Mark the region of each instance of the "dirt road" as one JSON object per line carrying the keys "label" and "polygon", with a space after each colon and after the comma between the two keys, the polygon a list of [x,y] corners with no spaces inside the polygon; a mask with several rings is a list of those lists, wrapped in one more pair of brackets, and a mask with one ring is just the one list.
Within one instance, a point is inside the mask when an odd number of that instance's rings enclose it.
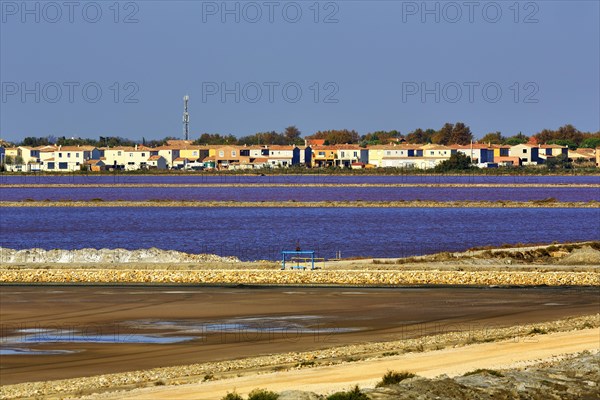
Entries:
{"label": "dirt road", "polygon": [[556,356],[588,350],[596,351],[600,350],[600,329],[587,329],[574,332],[564,332],[535,336],[525,340],[479,344],[424,353],[412,353],[383,359],[351,363],[335,366],[314,368],[247,376],[210,382],[172,387],[142,389],[117,395],[101,396],[102,399],[128,399],[132,400],[165,399],[220,399],[229,391],[235,390],[243,395],[258,387],[276,391],[291,390],[302,390],[320,393],[329,393],[350,388],[356,384],[363,387],[373,387],[387,370],[409,371],[425,377],[433,377],[443,374],[453,376],[463,374],[478,368],[499,369],[525,365]]}

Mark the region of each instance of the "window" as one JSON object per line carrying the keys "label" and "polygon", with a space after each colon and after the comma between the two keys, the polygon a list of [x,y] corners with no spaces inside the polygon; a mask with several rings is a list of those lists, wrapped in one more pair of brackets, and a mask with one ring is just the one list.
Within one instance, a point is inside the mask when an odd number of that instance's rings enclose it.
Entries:
{"label": "window", "polygon": [[193,151],[193,155],[196,156],[198,156],[198,151]]}
{"label": "window", "polygon": [[391,155],[391,151],[386,151],[386,155],[389,156]]}
{"label": "window", "polygon": [[353,157],[358,157],[356,150],[353,154],[355,156]]}
{"label": "window", "polygon": [[528,153],[527,152],[527,149],[523,149],[522,152],[524,154]]}
{"label": "window", "polygon": [[343,151],[341,151],[341,157],[344,158],[345,156],[345,152]]}
{"label": "window", "polygon": [[59,158],[62,158],[62,153],[59,153]]}
{"label": "window", "polygon": [[64,162],[60,162],[62,163],[59,163],[59,169],[67,169],[68,167],[68,163]]}
{"label": "window", "polygon": [[321,156],[325,156],[325,152],[319,152],[318,155]]}
{"label": "window", "polygon": [[120,152],[119,150],[117,153],[117,156],[121,156],[122,154],[121,150]]}
{"label": "window", "polygon": [[145,157],[145,153],[141,153],[141,157]]}
{"label": "window", "polygon": [[232,157],[236,157],[236,152],[237,151],[233,150],[231,152]]}
{"label": "window", "polygon": [[71,153],[67,153],[67,158],[70,158],[71,157]]}
{"label": "window", "polygon": [[219,151],[219,157],[224,157],[224,151]]}
{"label": "window", "polygon": [[430,155],[434,155],[436,153],[434,151],[430,151]]}

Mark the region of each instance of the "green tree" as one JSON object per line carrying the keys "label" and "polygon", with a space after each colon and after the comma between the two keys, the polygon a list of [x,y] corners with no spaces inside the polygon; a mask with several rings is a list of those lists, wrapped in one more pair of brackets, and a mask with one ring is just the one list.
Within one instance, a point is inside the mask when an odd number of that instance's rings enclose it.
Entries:
{"label": "green tree", "polygon": [[487,144],[502,144],[506,139],[506,138],[502,136],[501,132],[495,132],[493,133],[489,133],[484,136],[483,137],[479,142]]}
{"label": "green tree", "polygon": [[465,125],[465,124],[461,122],[457,122],[452,129],[450,139],[448,144],[456,144],[465,145],[470,143],[473,139],[473,135],[469,127]]}
{"label": "green tree", "polygon": [[22,142],[21,145],[23,146],[36,147],[49,144],[48,138],[36,137],[25,137]]}
{"label": "green tree", "polygon": [[580,147],[583,148],[595,148],[600,147],[600,137],[589,137],[581,142]]}
{"label": "green tree", "polygon": [[427,144],[432,142],[432,137],[435,132],[432,128],[425,131],[419,128],[409,133],[406,137],[406,142],[413,144]]}
{"label": "green tree", "polygon": [[14,164],[14,160],[12,156],[5,156],[4,163],[7,165],[12,165]]}
{"label": "green tree", "polygon": [[17,165],[23,165],[24,163],[23,157],[21,155],[17,155],[16,157],[15,155],[14,164]]}
{"label": "green tree", "polygon": [[443,127],[432,136],[432,143],[437,144],[445,145],[449,144],[452,137],[453,129],[454,129],[454,125],[450,123],[445,123]]}
{"label": "green tree", "polygon": [[515,145],[526,143],[529,141],[529,137],[528,137],[520,132],[516,135],[512,136],[505,139],[503,144],[514,146]]}
{"label": "green tree", "polygon": [[556,157],[548,158],[546,161],[546,165],[548,169],[548,170],[565,169],[572,169],[572,162],[569,161],[568,156],[562,154]]}
{"label": "green tree", "polygon": [[403,138],[401,132],[396,130],[390,131],[377,131],[369,133],[361,137],[361,143],[365,142],[367,144],[372,145],[383,144],[387,144],[398,139]]}
{"label": "green tree", "polygon": [[359,135],[356,131],[352,130],[342,129],[344,130],[337,130],[319,131],[312,135],[307,137],[309,139],[323,139],[327,142],[332,145],[337,144],[343,144],[358,143],[360,139]]}
{"label": "green tree", "polygon": [[192,143],[198,145],[218,145],[233,144],[237,144],[237,138],[231,134],[227,135],[215,134],[203,133],[197,140]]}
{"label": "green tree", "polygon": [[556,140],[551,140],[547,143],[549,144],[553,144],[563,146],[567,146],[569,149],[574,150],[578,148],[578,145],[573,140],[567,139],[554,139]]}
{"label": "green tree", "polygon": [[285,129],[283,134],[288,144],[292,145],[293,144],[302,144],[301,131],[295,126],[290,126],[286,128]]}
{"label": "green tree", "polygon": [[471,158],[460,152],[458,152],[451,155],[449,159],[442,162],[435,167],[435,172],[440,172],[459,171],[473,169]]}

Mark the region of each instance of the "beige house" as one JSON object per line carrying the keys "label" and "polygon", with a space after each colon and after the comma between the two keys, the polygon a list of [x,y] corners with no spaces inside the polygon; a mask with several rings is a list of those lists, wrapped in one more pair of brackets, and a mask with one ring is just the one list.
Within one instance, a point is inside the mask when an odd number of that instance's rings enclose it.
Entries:
{"label": "beige house", "polygon": [[525,144],[519,144],[511,147],[509,151],[509,157],[517,157],[521,160],[521,165],[536,165],[540,162],[539,153],[539,148],[537,145]]}
{"label": "beige house", "polygon": [[422,154],[421,158],[416,162],[416,167],[422,169],[426,169],[433,168],[444,161],[450,159],[451,155],[458,151],[447,146],[433,144],[429,144],[420,147],[421,152],[418,152],[418,154]]}
{"label": "beige house", "polygon": [[146,165],[148,169],[160,169],[162,170],[167,169],[167,163],[163,156],[157,155],[153,155],[148,158],[147,163]]}
{"label": "beige house", "polygon": [[168,169],[172,168],[175,164],[176,159],[180,158],[180,146],[171,146],[167,145],[167,146],[156,147],[151,149],[151,155],[155,156],[156,155],[162,156],[166,160]]}
{"label": "beige house", "polygon": [[149,159],[151,155],[150,148],[134,146],[136,147],[118,146],[120,147],[104,148],[104,162],[107,168],[114,168],[126,170],[136,170],[146,168]]}
{"label": "beige house", "polygon": [[368,163],[376,167],[385,167],[408,168],[415,167],[417,161],[419,145],[376,145],[368,147]]}

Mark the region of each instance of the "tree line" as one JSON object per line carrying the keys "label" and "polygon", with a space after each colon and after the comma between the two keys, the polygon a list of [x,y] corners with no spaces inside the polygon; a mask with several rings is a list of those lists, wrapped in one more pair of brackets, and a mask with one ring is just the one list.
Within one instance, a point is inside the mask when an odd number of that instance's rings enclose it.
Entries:
{"label": "tree line", "polygon": [[[290,126],[281,131],[259,132],[252,135],[238,137],[232,134],[208,133],[201,134],[192,144],[201,145],[304,145],[304,139],[321,139],[325,145],[346,144],[357,144],[363,147],[373,145],[388,144],[394,142],[405,142],[411,144],[434,144],[447,145],[454,144],[467,145],[473,142],[489,144],[514,145],[525,143],[532,141],[539,144],[556,144],[575,149],[580,147],[585,148],[594,148],[600,146],[600,132],[583,132],[576,129],[573,125],[567,124],[555,130],[544,129],[530,137],[520,132],[510,136],[505,136],[500,132],[491,132],[486,134],[480,139],[475,139],[470,127],[462,122],[446,123],[439,129],[426,129],[418,128],[404,135],[399,130],[381,131],[376,131],[361,135],[357,131],[345,129],[319,131],[303,138],[300,130],[294,126]],[[27,137],[15,145],[29,146],[34,147],[53,144],[65,146],[88,145],[100,147],[132,146],[140,144],[150,147],[156,147],[164,145],[170,140],[175,140],[179,138],[171,136],[156,140],[147,140],[136,141],[117,136],[100,136],[97,140],[77,137]]]}

